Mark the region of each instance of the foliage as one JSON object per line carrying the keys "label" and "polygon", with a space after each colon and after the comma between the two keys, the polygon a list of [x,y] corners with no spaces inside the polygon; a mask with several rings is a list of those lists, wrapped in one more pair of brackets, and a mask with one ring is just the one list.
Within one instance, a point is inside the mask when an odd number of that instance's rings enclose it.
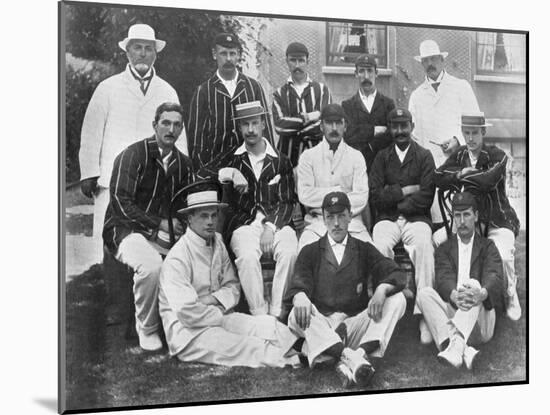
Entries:
{"label": "foliage", "polygon": [[65,4],[66,37],[65,52],[71,56],[93,62],[102,62],[112,70],[105,72],[97,72],[98,66],[92,64],[81,70],[75,70],[67,65],[67,119],[67,182],[78,178],[78,154],[81,124],[90,97],[98,83],[106,77],[123,70],[127,62],[126,53],[119,48],[118,42],[125,38],[129,27],[136,23],[147,23],[155,29],[156,37],[167,42],[165,49],[158,55],[155,67],[159,75],[174,87],[185,110],[188,109],[193,93],[197,86],[213,74],[216,68],[211,52],[212,41],[217,33],[224,31],[238,33],[242,25],[233,17],[210,12],[182,9],[139,7],[126,8],[119,6],[101,7],[96,4]]}

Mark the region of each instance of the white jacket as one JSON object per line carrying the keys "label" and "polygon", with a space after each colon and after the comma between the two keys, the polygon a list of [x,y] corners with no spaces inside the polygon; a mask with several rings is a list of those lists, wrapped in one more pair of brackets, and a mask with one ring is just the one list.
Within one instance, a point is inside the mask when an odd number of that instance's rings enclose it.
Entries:
{"label": "white jacket", "polygon": [[455,136],[461,145],[465,144],[461,131],[461,115],[465,113],[478,112],[479,108],[476,98],[470,85],[466,80],[457,78],[445,72],[442,78],[437,93],[427,79],[410,95],[409,110],[412,114],[415,125],[413,136],[421,146],[431,151],[437,168],[448,158],[438,146],[429,142],[442,143]]}
{"label": "white jacket", "polygon": [[307,225],[313,225],[313,231],[322,235],[326,230],[323,223],[321,204],[326,194],[335,191],[341,191],[347,194],[350,201],[352,218],[349,228],[350,232],[362,232],[366,229],[360,214],[367,205],[369,191],[365,160],[361,152],[349,146],[342,140],[334,154],[330,149],[327,141],[324,137],[317,145],[304,151],[300,156],[297,171],[297,185],[299,201],[307,208],[308,213],[304,219]]}
{"label": "white jacket", "polygon": [[[155,74],[152,79],[145,96],[141,91],[139,83],[132,75],[128,65],[125,71],[104,80],[96,88],[87,108],[82,127],[79,158],[80,162],[81,179],[99,176],[98,185],[108,189],[114,161],[118,154],[131,144],[154,134],[152,124],[157,107],[164,102],[170,102],[179,103],[176,91],[165,81]],[[188,155],[186,132],[185,128],[177,142],[178,149]]]}

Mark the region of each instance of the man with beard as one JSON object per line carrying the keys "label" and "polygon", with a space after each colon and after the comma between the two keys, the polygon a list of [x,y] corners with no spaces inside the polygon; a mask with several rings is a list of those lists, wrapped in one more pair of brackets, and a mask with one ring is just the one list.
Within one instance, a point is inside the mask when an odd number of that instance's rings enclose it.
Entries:
{"label": "man with beard", "polygon": [[[434,270],[434,250],[431,239],[432,233],[431,228],[430,207],[434,198],[435,187],[433,177],[435,168],[432,154],[412,140],[411,136],[414,126],[410,112],[405,109],[395,108],[388,116],[388,126],[393,139],[393,145],[382,150],[376,156],[369,176],[369,180],[374,217],[373,240],[375,245],[384,256],[393,258],[393,248],[401,240],[415,268],[415,278],[417,293],[423,288],[433,286]],[[432,339],[424,320],[422,318],[419,325],[422,344],[430,344]],[[421,314],[417,303],[414,309],[414,314]]]}
{"label": "man with beard", "polygon": [[[237,133],[237,126],[234,119],[236,105],[253,101],[260,101],[263,108],[268,108],[264,92],[260,84],[255,80],[243,74],[238,70],[237,66],[241,58],[242,47],[237,37],[233,34],[221,33],[215,37],[212,53],[217,65],[217,73],[198,87],[192,99],[189,114],[188,128],[189,132],[189,154],[196,172],[200,177],[205,178],[217,170],[223,162],[224,157],[230,156],[243,142],[243,138]],[[273,144],[273,136],[269,120],[264,115],[264,120],[266,124],[265,136],[269,143]]]}
{"label": "man with beard", "polygon": [[322,139],[322,133],[320,129],[320,111],[331,102],[331,96],[327,86],[311,79],[307,71],[308,66],[309,52],[306,46],[301,43],[293,42],[286,48],[286,61],[290,72],[290,76],[285,84],[274,92],[273,111],[275,130],[279,135],[278,149],[290,159],[293,167],[297,167],[299,155],[307,148],[311,148]]}
{"label": "man with beard", "polygon": [[380,93],[375,86],[378,72],[375,58],[368,55],[360,55],[355,62],[355,76],[359,84],[359,90],[353,97],[342,102],[342,106],[346,114],[348,125],[345,136],[346,143],[361,152],[365,159],[368,172],[378,151],[390,145],[392,140],[387,128],[387,116],[395,107],[394,101]]}
{"label": "man with beard", "polygon": [[[521,307],[516,290],[517,280],[514,257],[515,247],[515,238],[519,234],[520,224],[518,218],[506,195],[506,182],[508,157],[503,151],[495,146],[483,144],[483,139],[487,127],[491,124],[486,123],[484,113],[479,112],[472,114],[464,114],[461,121],[463,134],[466,140],[466,145],[459,147],[435,173],[434,179],[437,186],[445,190],[451,188],[465,189],[475,195],[479,207],[480,219],[488,238],[494,242],[501,256],[508,288],[507,294],[507,315],[512,320],[518,320],[521,315]],[[446,236],[445,232],[438,240],[444,240]]]}
{"label": "man with beard", "polygon": [[321,130],[325,136],[319,144],[303,153],[298,164],[298,196],[300,201],[306,208],[305,222],[306,226],[299,240],[299,251],[306,245],[316,241],[325,234],[327,230],[322,217],[322,202],[327,193],[341,191],[347,194],[351,203],[351,221],[349,225],[349,232],[355,238],[368,242],[372,240],[363,221],[362,212],[367,205],[369,189],[365,160],[361,153],[348,145],[343,139],[347,125],[343,108],[337,104],[329,104],[321,111]]}
{"label": "man with beard", "polygon": [[159,294],[159,306],[170,354],[185,362],[198,362],[230,366],[269,367],[298,366],[299,359],[292,347],[297,337],[284,325],[271,316],[252,316],[232,311],[239,301],[240,293],[239,283],[221,235],[216,231],[219,209],[225,205],[219,201],[220,190],[216,183],[197,182],[188,188],[186,207],[178,211],[186,216],[188,227],[185,233],[170,251],[162,267]]}
{"label": "man with beard", "polygon": [[493,242],[476,234],[475,227],[478,220],[477,202],[472,194],[465,192],[456,194],[452,201],[452,214],[457,226],[457,234],[436,249],[435,256],[435,289],[427,286],[417,293],[417,302],[422,312],[439,351],[438,359],[443,363],[459,368],[464,364],[470,371],[473,367],[479,351],[469,345],[488,342],[493,336],[496,318],[496,311],[500,312],[504,305],[505,282],[503,276],[502,262],[498,251]]}
{"label": "man with beard", "polygon": [[[234,151],[227,164],[218,173],[218,179],[223,182],[231,182],[235,190],[228,192],[229,209],[227,213],[224,233],[234,254],[240,281],[252,315],[269,314],[276,317],[281,316],[281,305],[284,288],[289,277],[292,273],[297,253],[297,240],[295,230],[290,226],[293,208],[296,201],[293,170],[287,157],[275,150],[263,134],[266,127],[263,118],[265,111],[259,100],[236,105],[235,120],[244,139],[244,143]],[[264,287],[260,259],[263,255],[272,257],[275,262],[270,305],[264,299]]]}
{"label": "man with beard", "polygon": [[136,314],[136,329],[138,334],[140,347],[145,350],[152,351],[160,349],[162,345],[158,332],[160,327],[158,304],[158,285],[162,258],[156,241],[169,240],[169,237],[161,238],[162,233],[168,237],[171,225],[177,238],[183,233],[183,227],[179,220],[173,219],[169,224],[169,214],[170,202],[177,192],[189,184],[193,179],[190,160],[176,148],[175,144],[183,129],[183,108],[177,103],[163,103],[157,109],[153,123],[154,136],[137,142],[126,148],[115,160],[110,185],[110,203],[107,210],[103,234],[105,244],[116,259],[134,270],[134,284],[133,288]]}
{"label": "man with beard", "polygon": [[[424,81],[417,89],[412,92],[409,102],[409,108],[415,124],[415,138],[418,143],[432,153],[436,167],[440,166],[457,147],[464,144],[464,140],[460,126],[461,114],[466,113],[479,112],[479,107],[471,85],[465,80],[457,78],[446,72],[444,61],[448,54],[447,52],[441,52],[437,43],[432,40],[425,40],[420,45],[420,55],[415,57],[416,61],[421,63],[426,74]],[[435,199],[431,209],[432,221],[437,224],[442,222],[441,212]]]}
{"label": "man with beard", "polygon": [[[158,106],[164,102],[178,102],[178,95],[171,86],[157,75],[153,66],[158,53],[165,47],[166,42],[155,38],[155,32],[150,26],[143,24],[135,24],[129,28],[127,37],[118,43],[119,47],[125,51],[128,61],[125,71],[110,77],[99,83],[91,98],[86,111],[82,126],[79,157],[81,176],[81,189],[83,194],[94,199],[93,228],[94,254],[94,263],[101,262],[103,255],[103,246],[102,233],[106,209],[109,202],[109,185],[115,157],[131,143],[149,136],[153,133],[151,122]],[[187,139],[184,129],[176,147],[187,155]]]}

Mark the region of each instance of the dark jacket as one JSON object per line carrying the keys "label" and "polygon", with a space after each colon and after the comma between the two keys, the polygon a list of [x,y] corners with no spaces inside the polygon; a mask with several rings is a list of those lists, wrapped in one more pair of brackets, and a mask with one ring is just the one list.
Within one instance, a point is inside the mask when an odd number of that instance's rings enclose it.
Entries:
{"label": "dark jacket", "polygon": [[[410,146],[402,164],[393,145],[380,151],[376,157],[369,175],[369,184],[371,205],[374,209],[375,223],[384,220],[395,221],[401,213],[408,221],[423,221],[431,226],[431,218],[430,209],[434,200],[435,187],[433,176],[435,168],[434,160],[430,151],[425,149],[411,139]],[[420,191],[404,196],[401,188],[409,185],[420,185]]]}
{"label": "dark jacket", "polygon": [[[505,304],[506,280],[503,276],[503,265],[498,251],[493,241],[475,234],[472,250],[470,273],[470,278],[478,280],[482,287],[486,288],[488,292],[488,296],[483,304],[485,309],[490,309],[494,308],[499,311],[504,310]],[[438,247],[435,252],[435,289],[443,300],[450,303],[450,295],[453,289],[457,289],[458,263],[458,237],[455,233],[451,238]]]}
{"label": "dark jacket", "polygon": [[343,312],[349,315],[354,315],[366,309],[369,299],[367,287],[368,279],[372,277],[373,289],[382,283],[388,283],[395,287],[394,293],[401,291],[405,287],[406,277],[397,264],[392,260],[383,256],[372,244],[358,240],[349,235],[342,262],[338,265],[326,234],[321,239],[304,247],[299,253],[295,266],[294,275],[288,283],[283,300],[283,304],[286,312],[290,312],[294,295],[303,291],[322,314],[328,315],[334,312]]}
{"label": "dark jacket", "polygon": [[512,230],[517,237],[520,227],[519,220],[506,195],[506,166],[508,162],[508,157],[502,150],[495,146],[483,145],[475,167],[481,172],[458,179],[456,174],[466,167],[472,167],[466,146],[459,147],[435,172],[434,179],[436,186],[444,190],[451,188],[468,191],[475,195],[480,213],[480,221],[487,223],[495,227],[502,227]]}
{"label": "dark jacket", "polygon": [[153,237],[158,230],[161,220],[168,218],[168,211],[171,200],[178,191],[193,181],[191,162],[185,155],[174,148],[170,157],[167,172],[165,173],[155,136],[133,143],[119,154],[115,160],[110,183],[110,202],[107,209],[103,233],[103,238],[110,251],[114,254],[122,240],[131,233],[135,232],[143,234],[147,238]]}
{"label": "dark jacket", "polygon": [[377,91],[370,113],[366,109],[361,99],[359,91],[349,99],[342,102],[342,106],[346,114],[348,125],[344,138],[347,143],[361,152],[365,158],[367,166],[369,172],[377,152],[393,143],[389,130],[382,134],[374,136],[374,126],[387,126],[387,116],[395,107],[394,101]]}

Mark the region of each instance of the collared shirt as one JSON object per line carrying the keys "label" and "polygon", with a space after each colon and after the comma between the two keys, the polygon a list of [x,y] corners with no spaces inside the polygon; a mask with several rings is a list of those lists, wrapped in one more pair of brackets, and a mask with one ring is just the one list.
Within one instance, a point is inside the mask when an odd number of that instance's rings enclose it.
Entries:
{"label": "collared shirt", "polygon": [[478,159],[474,154],[469,151],[468,152],[469,159],[470,161],[471,167],[475,167],[477,163]]}
{"label": "collared shirt", "polygon": [[457,287],[461,286],[464,282],[470,278],[470,271],[471,257],[474,237],[473,235],[468,243],[464,243],[460,237],[458,237],[458,268]]}
{"label": "collared shirt", "polygon": [[396,144],[395,146],[395,150],[402,164],[410,147],[410,143],[406,148],[405,150],[400,150],[398,146]]}
{"label": "collared shirt", "polygon": [[346,235],[343,241],[339,243],[333,240],[331,236],[327,233],[328,240],[331,247],[338,263],[340,265],[341,262],[344,254],[348,239],[348,235]]}
{"label": "collared shirt", "polygon": [[374,92],[368,95],[365,95],[361,89],[359,89],[359,93],[362,101],[365,107],[368,110],[369,114],[371,112],[374,101],[377,94],[377,90],[374,90]]}
{"label": "collared shirt", "polygon": [[[308,87],[311,80],[309,73],[306,77],[306,79],[303,83],[299,84],[293,81],[292,76],[289,76],[288,80],[287,81],[289,85],[293,88],[300,97],[302,96],[304,90]],[[302,102],[302,109],[301,107],[302,112],[308,112],[305,107],[305,103]]]}
{"label": "collared shirt", "polygon": [[[258,155],[256,155],[249,151],[246,147],[246,143],[244,143],[235,151],[234,155],[244,154],[242,153],[247,152],[256,180],[259,180],[263,167],[266,154],[276,158],[278,155],[270,144],[265,137],[262,137],[266,147],[264,152]],[[256,213],[256,216],[254,222],[261,224],[265,218],[265,215],[259,209]],[[277,227],[271,222],[264,223],[271,228],[275,232]]]}
{"label": "collared shirt", "polygon": [[441,83],[443,78],[445,74],[445,70],[442,70],[438,76],[436,80],[431,79],[430,77],[426,76],[426,79],[427,81],[430,85],[435,83],[439,84]]}
{"label": "collared shirt", "polygon": [[163,154],[163,152],[161,148],[160,151],[162,159],[163,167],[166,174],[168,170],[169,161],[170,157],[172,154],[172,150],[166,154]]}
{"label": "collared shirt", "polygon": [[141,76],[137,71],[132,65],[128,64],[129,67],[131,72],[134,77],[140,84],[141,89],[144,94],[145,95],[148,89],[152,79],[154,75],[154,71],[152,65],[144,76]]}
{"label": "collared shirt", "polygon": [[234,94],[236,89],[238,76],[238,72],[237,70],[235,76],[233,79],[227,80],[223,78],[220,74],[219,70],[218,69],[217,74],[217,75],[229,93],[229,94],[232,98]]}

